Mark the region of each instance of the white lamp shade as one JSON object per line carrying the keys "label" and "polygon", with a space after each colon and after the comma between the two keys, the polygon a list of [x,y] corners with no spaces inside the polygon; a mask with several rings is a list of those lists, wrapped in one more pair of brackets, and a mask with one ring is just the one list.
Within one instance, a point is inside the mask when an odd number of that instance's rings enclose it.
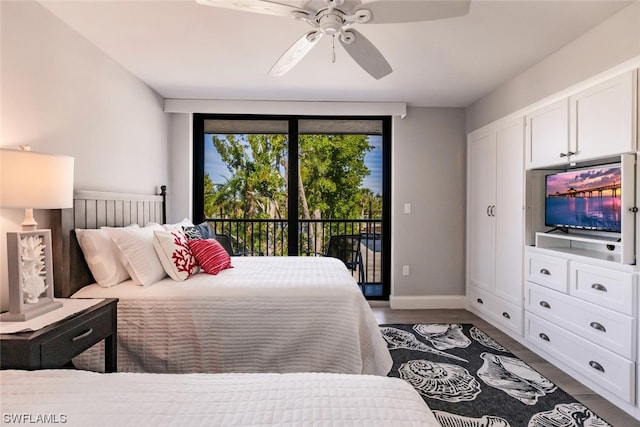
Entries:
{"label": "white lamp shade", "polygon": [[73,207],[74,165],[73,157],[18,150],[2,149],[0,153],[0,207],[7,208],[53,209],[64,208]]}

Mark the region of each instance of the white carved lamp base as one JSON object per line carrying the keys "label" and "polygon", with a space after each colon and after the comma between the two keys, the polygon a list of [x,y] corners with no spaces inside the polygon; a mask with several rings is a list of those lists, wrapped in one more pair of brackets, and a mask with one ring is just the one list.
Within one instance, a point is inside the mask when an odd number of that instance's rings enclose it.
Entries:
{"label": "white carved lamp base", "polygon": [[50,230],[36,230],[32,231],[12,232],[7,233],[7,251],[9,283],[9,312],[0,315],[0,321],[25,321],[61,307],[62,303],[54,300],[54,288],[53,277],[51,235]]}

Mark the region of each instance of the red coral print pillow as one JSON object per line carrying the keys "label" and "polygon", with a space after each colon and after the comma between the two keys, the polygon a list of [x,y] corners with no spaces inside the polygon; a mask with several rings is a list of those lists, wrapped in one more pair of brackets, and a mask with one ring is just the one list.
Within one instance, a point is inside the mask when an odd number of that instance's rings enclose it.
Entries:
{"label": "red coral print pillow", "polygon": [[197,263],[193,253],[190,249],[185,234],[180,230],[173,230],[171,231],[154,231],[154,247],[165,271],[174,280],[179,281],[183,281],[199,271]]}

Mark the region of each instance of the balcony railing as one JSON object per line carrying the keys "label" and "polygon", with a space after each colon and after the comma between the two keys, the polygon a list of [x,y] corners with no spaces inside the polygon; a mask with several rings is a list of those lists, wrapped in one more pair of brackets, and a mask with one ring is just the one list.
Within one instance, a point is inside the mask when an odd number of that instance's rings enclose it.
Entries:
{"label": "balcony railing", "polygon": [[[383,295],[382,282],[382,271],[383,267],[381,255],[382,249],[381,238],[382,234],[382,221],[370,219],[354,220],[298,220],[297,241],[297,253],[301,256],[311,256],[326,253],[328,243],[331,236],[338,235],[362,235],[360,248],[364,269],[362,276],[358,270],[351,272],[359,284],[365,295],[375,297]],[[288,245],[289,230],[287,220],[261,219],[208,219],[209,224],[216,234],[225,234],[230,236],[234,253],[250,252],[270,256],[285,256],[289,254]],[[360,282],[360,276],[365,279]]]}

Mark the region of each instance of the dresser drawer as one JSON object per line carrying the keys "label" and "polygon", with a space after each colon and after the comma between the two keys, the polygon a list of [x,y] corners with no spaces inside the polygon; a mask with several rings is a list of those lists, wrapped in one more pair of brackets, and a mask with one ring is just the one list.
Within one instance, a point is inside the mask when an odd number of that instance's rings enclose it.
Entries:
{"label": "dresser drawer", "polygon": [[606,389],[628,403],[634,403],[635,364],[629,360],[604,349],[576,335],[550,323],[528,312],[525,315],[525,338],[534,345],[561,361],[593,382]]}
{"label": "dresser drawer", "polygon": [[635,332],[636,328],[634,318],[581,300],[528,282],[525,289],[525,307],[527,311],[531,312],[584,338],[598,345],[614,352],[630,360],[635,360]]}
{"label": "dresser drawer", "polygon": [[526,259],[526,280],[564,293],[568,293],[568,265],[569,261],[565,259],[531,252],[527,252]]}
{"label": "dresser drawer", "polygon": [[580,263],[576,262],[572,262],[570,266],[570,288],[569,293],[574,296],[581,299],[625,314],[630,316],[634,315],[633,306],[636,294],[634,274]]}
{"label": "dresser drawer", "polygon": [[81,353],[102,340],[112,334],[112,313],[110,309],[104,309],[79,323],[73,324],[68,328],[61,330],[59,334],[41,343],[41,367],[44,368],[61,366],[75,356]]}
{"label": "dresser drawer", "polygon": [[522,329],[523,309],[503,300],[484,290],[470,285],[469,290],[469,304],[473,307],[484,313],[496,322],[515,332],[519,335],[522,335]]}

